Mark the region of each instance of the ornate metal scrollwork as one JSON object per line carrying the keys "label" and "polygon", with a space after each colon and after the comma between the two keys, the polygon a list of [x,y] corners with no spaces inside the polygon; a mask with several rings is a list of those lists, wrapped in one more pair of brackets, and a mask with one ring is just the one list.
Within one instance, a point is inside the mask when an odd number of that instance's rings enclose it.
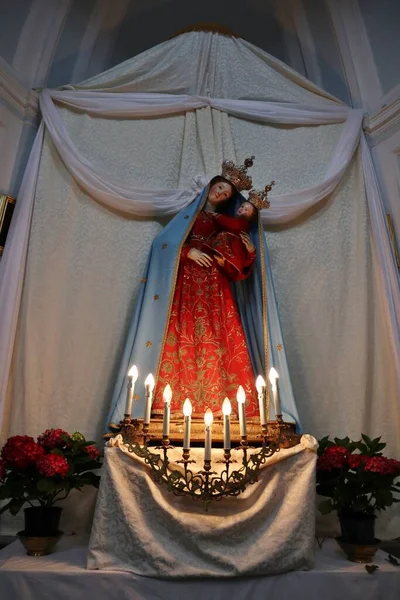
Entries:
{"label": "ornate metal scrollwork", "polygon": [[[224,449],[223,459],[219,460],[224,466],[220,473],[213,471],[210,460],[205,460],[201,470],[195,471],[190,465],[196,462],[190,458],[190,450],[183,449],[182,459],[176,462],[183,465],[182,470],[171,467],[168,450],[172,448],[168,439],[164,438],[159,446],[150,449],[146,439],[146,434],[140,434],[140,425],[132,420],[128,423],[121,423],[119,430],[127,450],[142,459],[150,467],[154,481],[177,496],[189,496],[194,500],[198,500],[204,503],[206,510],[211,502],[230,496],[237,496],[245,491],[247,487],[258,481],[261,468],[269,457],[279,451],[279,444],[277,440],[269,441],[265,437],[261,447],[252,450],[244,440],[234,451]],[[232,460],[232,453],[242,453],[241,460],[241,465],[236,468],[231,467],[240,460]],[[114,426],[114,431],[119,426]],[[138,442],[143,438],[143,443]]]}

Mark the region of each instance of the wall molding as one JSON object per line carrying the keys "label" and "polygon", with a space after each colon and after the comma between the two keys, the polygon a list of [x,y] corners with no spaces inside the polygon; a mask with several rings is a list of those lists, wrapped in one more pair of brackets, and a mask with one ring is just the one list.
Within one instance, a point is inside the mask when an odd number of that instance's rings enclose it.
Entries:
{"label": "wall molding", "polygon": [[73,71],[71,79],[71,83],[76,83],[90,78],[109,68],[110,56],[114,45],[117,32],[128,10],[130,4],[130,0],[113,0],[112,4],[107,0],[97,0],[97,4],[91,15],[80,45]]}
{"label": "wall molding", "polygon": [[304,5],[302,0],[289,0],[289,5],[291,14],[297,34],[300,48],[306,71],[307,77],[309,79],[319,87],[323,89],[323,84],[322,75],[318,60],[318,54],[315,46],[314,39],[312,34]]}
{"label": "wall molding", "polygon": [[272,0],[273,4],[274,12],[276,18],[281,27],[285,45],[287,52],[290,66],[299,73],[304,76],[306,76],[306,70],[303,56],[301,51],[299,39],[292,15],[292,12],[288,3],[281,0]]}
{"label": "wall molding", "polygon": [[325,0],[333,25],[344,67],[353,104],[357,108],[363,108],[368,111],[373,111],[380,105],[383,93],[367,32],[357,0]]}
{"label": "wall molding", "polygon": [[389,137],[399,129],[400,129],[400,83],[381,99],[382,104],[381,107],[377,110],[369,114],[365,123],[365,133],[369,136],[371,147],[378,144]]}
{"label": "wall molding", "polygon": [[44,86],[58,41],[71,5],[71,0],[57,0],[57,2],[48,2],[48,0],[35,0],[32,5],[19,38],[15,54],[12,63],[13,68],[25,85],[31,87]]}
{"label": "wall molding", "polygon": [[23,121],[25,121],[34,125],[36,123],[39,112],[38,94],[35,90],[26,88],[17,76],[14,70],[0,57],[0,79],[3,83],[0,87],[0,101]]}
{"label": "wall molding", "polygon": [[383,194],[387,211],[391,214],[397,239],[400,240],[400,204],[399,200],[400,178],[400,127],[396,132],[392,132],[386,139],[382,140],[372,148],[373,157],[377,170],[378,177],[384,194]]}

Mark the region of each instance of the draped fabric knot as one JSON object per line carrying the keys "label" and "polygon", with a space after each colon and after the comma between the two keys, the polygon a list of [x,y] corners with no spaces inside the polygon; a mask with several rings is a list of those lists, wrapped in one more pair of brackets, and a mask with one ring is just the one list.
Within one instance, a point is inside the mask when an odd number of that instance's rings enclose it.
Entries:
{"label": "draped fabric knot", "polygon": [[191,181],[189,185],[189,190],[195,195],[197,195],[207,184],[209,180],[208,176],[202,175],[196,175]]}

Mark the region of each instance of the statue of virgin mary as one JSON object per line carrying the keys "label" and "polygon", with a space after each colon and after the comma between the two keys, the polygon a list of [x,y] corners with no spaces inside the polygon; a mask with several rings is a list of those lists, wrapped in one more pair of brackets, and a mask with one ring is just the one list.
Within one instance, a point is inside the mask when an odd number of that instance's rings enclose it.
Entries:
{"label": "statue of virgin mary", "polygon": [[[139,378],[135,386],[135,395],[140,399],[134,404],[133,417],[142,419],[144,411],[144,381],[149,372],[154,375],[156,383],[153,396],[152,415],[163,414],[163,391],[167,383],[172,387],[171,415],[182,415],[183,401],[189,397],[193,408],[193,417],[203,417],[206,409],[210,408],[216,416],[221,415],[222,402],[226,396],[232,401],[233,414],[237,413],[236,393],[240,384],[246,392],[246,418],[258,418],[259,412],[255,381],[258,374],[268,381],[268,369],[274,365],[280,376],[280,396],[284,421],[299,422],[288,371],[268,256],[268,250],[258,213],[263,206],[260,192],[252,190],[246,200],[240,192],[252,189],[252,180],[246,170],[253,165],[252,159],[246,159],[244,165],[237,166],[231,161],[223,161],[222,175],[214,177],[193,202],[174,217],[153,242],[127,337],[120,371],[117,380],[108,421],[118,422],[123,419],[125,405],[127,372],[134,363],[138,368]],[[256,209],[256,219],[250,222],[235,217],[238,207],[251,198]],[[234,252],[235,245],[216,243],[222,231],[242,240],[241,252]],[[276,416],[271,404],[270,420]]]}

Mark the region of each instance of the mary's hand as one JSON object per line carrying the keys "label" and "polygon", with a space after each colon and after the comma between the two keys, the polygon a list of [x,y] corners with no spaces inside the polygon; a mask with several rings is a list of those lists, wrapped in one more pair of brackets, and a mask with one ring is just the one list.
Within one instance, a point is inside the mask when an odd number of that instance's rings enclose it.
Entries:
{"label": "mary's hand", "polygon": [[255,250],[255,246],[249,234],[245,232],[241,232],[240,235],[242,241],[246,248],[249,252],[253,252]]}
{"label": "mary's hand", "polygon": [[198,264],[205,267],[211,267],[213,262],[211,257],[205,253],[201,251],[196,248],[191,248],[186,256]]}

